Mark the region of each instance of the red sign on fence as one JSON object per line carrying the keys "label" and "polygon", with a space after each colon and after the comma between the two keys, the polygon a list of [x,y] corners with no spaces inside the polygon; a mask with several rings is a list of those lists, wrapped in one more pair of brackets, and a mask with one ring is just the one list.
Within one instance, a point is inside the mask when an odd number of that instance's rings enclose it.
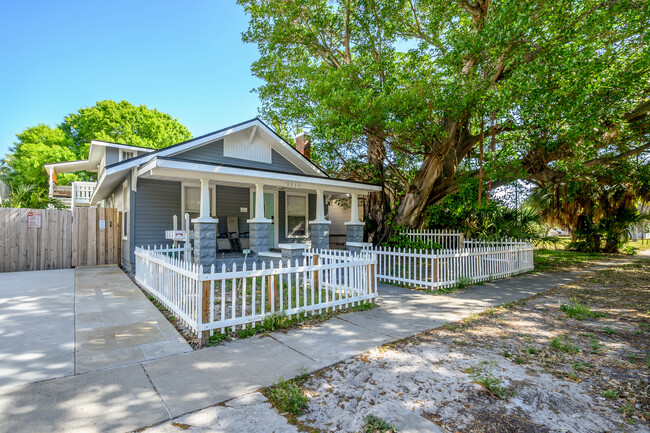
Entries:
{"label": "red sign on fence", "polygon": [[31,228],[41,228],[41,214],[39,213],[32,212],[28,212],[28,227]]}

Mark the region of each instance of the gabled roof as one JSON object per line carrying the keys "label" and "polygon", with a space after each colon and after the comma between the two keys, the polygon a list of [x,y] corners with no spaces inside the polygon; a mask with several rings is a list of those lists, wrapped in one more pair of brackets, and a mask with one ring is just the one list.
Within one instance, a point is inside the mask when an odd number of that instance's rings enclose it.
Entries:
{"label": "gabled roof", "polygon": [[107,166],[106,168],[112,168],[129,169],[140,165],[146,162],[154,156],[166,157],[173,156],[182,152],[205,145],[218,140],[228,135],[253,127],[257,127],[273,139],[278,146],[275,146],[275,150],[307,174],[325,177],[329,177],[323,170],[299,152],[260,119],[256,117],[252,119],[173,145],[158,150]]}

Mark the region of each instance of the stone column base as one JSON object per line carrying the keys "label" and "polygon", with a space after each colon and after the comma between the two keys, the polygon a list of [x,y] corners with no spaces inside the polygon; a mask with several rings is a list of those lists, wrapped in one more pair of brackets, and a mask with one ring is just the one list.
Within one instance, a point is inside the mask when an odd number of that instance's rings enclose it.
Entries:
{"label": "stone column base", "polygon": [[345,222],[344,224],[346,228],[346,242],[353,242],[357,243],[359,242],[363,242],[364,230],[365,223],[361,222]]}
{"label": "stone column base", "polygon": [[218,220],[213,220],[209,222],[201,222],[195,219],[194,224],[194,261],[195,263],[204,267],[204,271],[207,272],[212,265],[216,266],[217,260],[217,228]]}
{"label": "stone column base", "polygon": [[312,249],[329,249],[329,233],[331,221],[324,220],[322,221],[309,221],[311,231],[310,236]]}
{"label": "stone column base", "polygon": [[250,219],[246,221],[249,225],[249,237],[250,249],[253,253],[258,254],[261,252],[265,252],[270,250],[270,240],[269,225],[273,222],[270,220],[260,220]]}
{"label": "stone column base", "polygon": [[299,265],[303,265],[303,260],[304,258],[303,253],[308,247],[308,245],[303,243],[283,243],[278,245],[281,251],[281,258],[284,266],[289,259],[291,266],[295,266],[296,260],[298,260]]}

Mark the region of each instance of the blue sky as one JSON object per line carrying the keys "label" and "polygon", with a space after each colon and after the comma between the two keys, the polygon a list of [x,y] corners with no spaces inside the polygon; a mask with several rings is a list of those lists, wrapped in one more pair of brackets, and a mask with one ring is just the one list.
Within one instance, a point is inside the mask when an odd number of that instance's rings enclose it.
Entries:
{"label": "blue sky", "polygon": [[241,33],[246,30],[248,21],[242,7],[229,0],[196,0],[188,2],[166,0],[54,1],[3,1],[0,11],[0,156],[4,155],[15,140],[15,135],[27,127],[42,123],[53,126],[61,122],[64,116],[103,99],[126,100],[135,105],[143,104],[174,116],[197,136],[256,116],[259,99],[250,91],[262,82],[251,76],[250,65],[257,57],[257,47],[241,42]]}

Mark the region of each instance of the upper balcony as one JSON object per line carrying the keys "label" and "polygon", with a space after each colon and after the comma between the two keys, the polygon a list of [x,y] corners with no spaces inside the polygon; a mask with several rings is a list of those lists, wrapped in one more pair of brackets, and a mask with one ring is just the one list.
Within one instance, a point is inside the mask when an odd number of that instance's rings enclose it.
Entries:
{"label": "upper balcony", "polygon": [[65,205],[71,209],[74,209],[75,207],[90,206],[91,198],[97,182],[72,182],[71,185],[64,185],[50,184],[50,197],[51,197],[61,200]]}

